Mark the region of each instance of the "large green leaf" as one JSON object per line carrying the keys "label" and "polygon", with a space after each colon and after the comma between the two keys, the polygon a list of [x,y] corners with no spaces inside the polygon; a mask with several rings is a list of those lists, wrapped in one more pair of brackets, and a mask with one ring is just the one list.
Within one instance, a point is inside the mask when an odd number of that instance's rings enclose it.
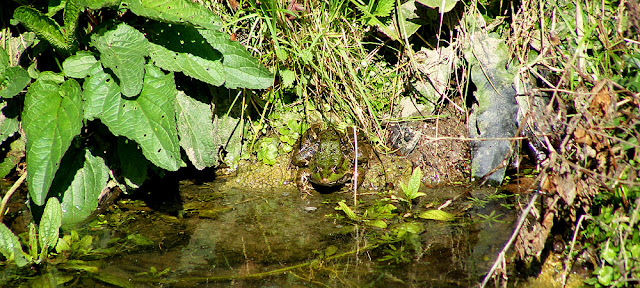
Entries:
{"label": "large green leaf", "polygon": [[0,253],[9,261],[15,260],[17,266],[21,267],[26,266],[27,262],[24,256],[20,242],[17,236],[11,232],[11,231],[4,223],[0,223]]}
{"label": "large green leaf", "polygon": [[180,90],[176,100],[176,115],[178,126],[178,130],[180,137],[180,144],[185,151],[189,159],[197,169],[201,170],[207,167],[210,167],[217,164],[217,147],[214,142],[213,133],[212,107],[208,104],[200,102],[193,98],[186,95]]}
{"label": "large green leaf", "polygon": [[455,6],[458,1],[459,0],[417,0],[415,1],[431,8],[438,9],[440,13],[445,13],[451,11]]}
{"label": "large green leaf", "polygon": [[144,73],[145,56],[149,54],[148,47],[149,43],[143,34],[134,28],[124,23],[120,23],[116,28],[94,34],[91,41],[92,45],[97,48],[100,53],[100,60],[105,67],[110,68],[119,79],[122,94],[126,96],[131,97],[138,95],[142,89]]}
{"label": "large green leaf", "polygon": [[225,80],[224,71],[222,64],[222,56],[219,51],[215,50],[199,33],[197,29],[189,26],[179,25],[170,25],[162,23],[146,26],[143,31],[148,38],[152,43],[149,48],[151,57],[155,64],[164,69],[176,72],[182,72],[186,75],[197,79],[215,86],[219,86],[223,84]]}
{"label": "large green leaf", "polygon": [[80,86],[75,80],[71,79],[59,86],[52,80],[38,80],[30,86],[26,95],[22,123],[27,139],[27,164],[29,191],[31,197],[36,205],[42,205],[64,154],[70,145],[73,138],[80,133],[83,117],[83,112]]}
{"label": "large green leaf", "polygon": [[271,86],[273,82],[273,75],[259,63],[259,61],[248,52],[239,42],[230,40],[228,35],[222,32],[200,29],[199,32],[205,38],[209,44],[223,55],[223,65],[225,72],[225,87],[232,89],[240,88],[257,89],[265,89]]}
{"label": "large green leaf", "polygon": [[62,217],[62,222],[65,226],[75,224],[81,222],[87,217],[97,208],[99,196],[106,185],[109,177],[109,170],[104,161],[101,157],[94,156],[87,148],[83,151],[73,151],[76,153],[69,153],[63,158],[60,171],[56,175],[52,189],[52,194],[62,200],[61,206],[64,213]]}
{"label": "large green leaf", "polygon": [[85,51],[80,51],[74,55],[67,58],[62,64],[64,74],[68,77],[77,78],[83,78],[91,74],[97,70],[101,69],[100,65],[91,52]]}
{"label": "large green leaf", "polygon": [[74,0],[75,3],[80,6],[88,8],[92,10],[97,10],[101,8],[108,7],[118,7],[122,1],[120,0]]}
{"label": "large green leaf", "polygon": [[126,0],[122,2],[122,7],[130,9],[133,13],[143,17],[178,24],[188,23],[192,25],[214,30],[218,30],[221,25],[221,19],[206,8],[201,5],[189,0]]}
{"label": "large green leaf", "polygon": [[174,102],[177,92],[172,73],[166,75],[158,68],[151,65],[145,65],[146,74],[142,91],[139,97],[132,99],[125,99],[121,96],[119,88],[111,76],[103,71],[98,72],[87,79],[83,86],[86,99],[86,119],[98,118],[108,127],[113,134],[124,136],[137,142],[141,147],[146,158],[159,167],[173,171],[177,170],[182,162],[180,156],[176,126]]}
{"label": "large green leaf", "polygon": [[40,222],[39,229],[39,244],[45,254],[49,248],[53,248],[58,240],[59,236],[59,230],[61,226],[62,220],[62,209],[60,203],[57,198],[53,197],[48,199]]}
{"label": "large green leaf", "polygon": [[119,137],[117,145],[117,153],[120,161],[121,173],[125,180],[126,185],[135,189],[139,188],[147,178],[147,171],[150,163],[143,155],[140,150],[140,147],[134,142],[123,137]]}
{"label": "large green leaf", "polygon": [[31,79],[28,74],[26,70],[21,67],[8,67],[0,77],[0,98],[10,98],[18,94],[27,86]]}

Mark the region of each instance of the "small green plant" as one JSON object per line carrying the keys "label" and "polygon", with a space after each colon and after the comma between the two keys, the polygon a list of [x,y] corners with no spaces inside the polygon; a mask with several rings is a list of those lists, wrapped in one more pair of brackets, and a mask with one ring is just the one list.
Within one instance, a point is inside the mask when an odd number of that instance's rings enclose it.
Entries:
{"label": "small green plant", "polygon": [[58,242],[59,238],[59,230],[62,224],[62,209],[59,201],[55,198],[50,198],[45,207],[37,233],[35,225],[32,222],[29,227],[28,244],[28,254],[23,251],[19,238],[9,230],[9,228],[0,222],[0,252],[9,262],[13,262],[20,267],[33,264],[39,264],[49,257],[51,252]]}
{"label": "small green plant", "polygon": [[419,197],[426,195],[425,193],[419,191],[423,175],[420,167],[416,167],[413,171],[411,176],[407,185],[400,183],[401,188],[405,198],[399,198],[404,202],[408,203],[410,209],[411,208],[413,200]]}

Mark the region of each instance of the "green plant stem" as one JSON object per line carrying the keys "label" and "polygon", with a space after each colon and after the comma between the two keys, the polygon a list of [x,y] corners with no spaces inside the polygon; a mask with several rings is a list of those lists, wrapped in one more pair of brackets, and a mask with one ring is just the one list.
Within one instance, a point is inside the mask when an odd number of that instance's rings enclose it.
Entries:
{"label": "green plant stem", "polygon": [[10,198],[17,189],[24,181],[27,175],[27,174],[26,170],[20,177],[12,186],[7,192],[4,196],[0,205],[0,223],[4,222],[3,221],[3,217],[5,213],[6,206]]}

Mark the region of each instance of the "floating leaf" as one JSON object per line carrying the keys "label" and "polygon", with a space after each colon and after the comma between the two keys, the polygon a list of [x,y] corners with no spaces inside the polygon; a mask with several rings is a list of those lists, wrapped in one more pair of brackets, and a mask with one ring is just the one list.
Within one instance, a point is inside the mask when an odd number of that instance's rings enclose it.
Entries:
{"label": "floating leaf", "polygon": [[455,216],[447,212],[441,210],[437,210],[433,209],[435,210],[429,210],[421,212],[419,215],[420,218],[433,220],[446,221],[452,220]]}

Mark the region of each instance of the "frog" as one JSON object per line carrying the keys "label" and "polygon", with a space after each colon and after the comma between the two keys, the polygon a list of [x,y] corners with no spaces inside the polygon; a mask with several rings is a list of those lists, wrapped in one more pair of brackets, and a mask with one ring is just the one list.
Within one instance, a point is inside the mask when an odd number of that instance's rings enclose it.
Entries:
{"label": "frog", "polygon": [[[338,188],[352,180],[354,175],[354,170],[358,170],[358,188],[362,183],[366,173],[371,147],[360,132],[354,139],[352,133],[344,134],[332,127],[321,129],[320,125],[312,125],[298,140],[294,146],[291,161],[292,165],[298,167],[296,178],[296,184],[302,195],[310,194],[310,190],[314,188],[327,189]],[[355,140],[358,139],[358,153],[356,157]],[[358,163],[356,167],[356,158]]]}

